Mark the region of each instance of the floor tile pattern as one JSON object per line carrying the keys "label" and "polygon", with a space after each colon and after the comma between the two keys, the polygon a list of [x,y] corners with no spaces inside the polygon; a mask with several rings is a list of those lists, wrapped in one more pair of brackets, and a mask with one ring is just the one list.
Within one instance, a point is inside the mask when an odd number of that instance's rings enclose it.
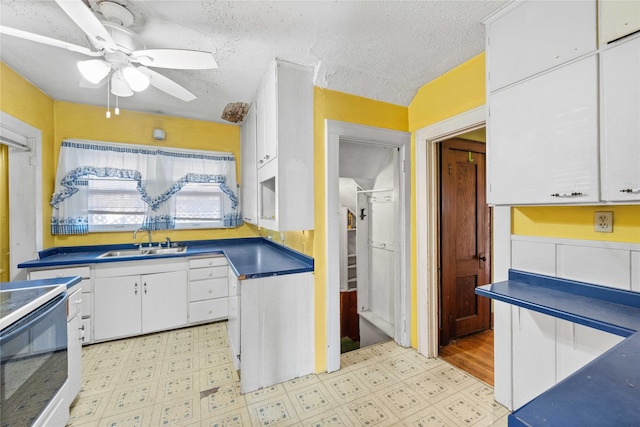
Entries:
{"label": "floor tile pattern", "polygon": [[427,359],[412,349],[405,349],[390,341],[342,354],[340,371],[306,376],[242,395],[239,386],[240,376],[233,366],[227,339],[226,321],[88,346],[83,347],[83,386],[71,409],[69,426],[87,427],[202,426],[210,427],[245,426],[416,426],[493,426],[506,427],[508,410],[493,400],[493,388],[440,359]]}

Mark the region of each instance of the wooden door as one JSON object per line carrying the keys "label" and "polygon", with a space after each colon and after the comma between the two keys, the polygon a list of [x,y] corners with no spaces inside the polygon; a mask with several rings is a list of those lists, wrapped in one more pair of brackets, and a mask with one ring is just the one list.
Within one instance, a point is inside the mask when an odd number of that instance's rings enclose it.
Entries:
{"label": "wooden door", "polygon": [[485,184],[485,144],[461,139],[453,139],[441,143],[441,310],[440,341],[441,345],[447,345],[452,339],[490,328],[490,302],[488,298],[480,297],[475,294],[475,287],[490,283],[490,213],[486,203]]}

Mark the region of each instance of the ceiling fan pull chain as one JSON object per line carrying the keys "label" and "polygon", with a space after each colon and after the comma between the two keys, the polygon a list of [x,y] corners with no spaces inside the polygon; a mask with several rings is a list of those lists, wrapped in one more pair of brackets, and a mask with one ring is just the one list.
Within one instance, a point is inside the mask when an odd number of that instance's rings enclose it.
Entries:
{"label": "ceiling fan pull chain", "polygon": [[107,105],[106,118],[109,119],[110,119],[111,115],[110,110],[110,78],[107,82]]}
{"label": "ceiling fan pull chain", "polygon": [[120,97],[116,96],[116,106],[114,110],[115,114],[115,115],[119,115],[120,111],[119,108],[119,98]]}

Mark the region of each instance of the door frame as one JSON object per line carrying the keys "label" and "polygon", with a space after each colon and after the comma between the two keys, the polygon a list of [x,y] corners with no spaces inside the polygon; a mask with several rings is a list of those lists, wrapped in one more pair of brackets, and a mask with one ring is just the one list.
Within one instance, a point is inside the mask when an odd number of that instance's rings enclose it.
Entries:
{"label": "door frame", "polygon": [[417,293],[417,324],[418,352],[428,357],[437,357],[439,346],[438,328],[439,322],[439,254],[439,211],[440,197],[439,190],[438,143],[442,141],[486,126],[486,107],[483,105],[416,131],[415,145],[416,179],[415,183],[416,193],[416,271]]}
{"label": "door frame", "polygon": [[[34,163],[34,195],[33,216],[35,223],[27,226],[33,227],[35,235],[34,247],[26,249],[33,249],[32,259],[37,257],[37,252],[43,249],[43,220],[42,175],[42,131],[0,110],[0,135],[5,135],[10,139],[14,138],[24,140],[31,153],[31,158]],[[16,181],[11,171],[11,161],[12,155],[10,150],[9,155],[9,195],[10,199],[9,212],[10,224],[9,249],[11,253],[19,253],[24,251],[15,250],[16,242],[11,237],[12,224],[25,218],[19,212],[25,209],[16,202],[11,203],[12,193],[11,183]],[[26,280],[26,270],[16,268],[18,264],[29,259],[16,259],[10,256],[10,280]],[[20,245],[24,246],[27,242],[21,240]]]}
{"label": "door frame", "polygon": [[341,138],[366,144],[398,147],[401,177],[398,190],[399,208],[400,242],[398,246],[400,286],[396,290],[396,304],[395,341],[406,348],[410,345],[411,329],[411,225],[411,174],[410,167],[411,133],[325,119],[325,221],[326,299],[326,345],[327,373],[340,369],[340,315],[339,296],[340,288],[339,229],[340,225],[339,182],[339,146]]}

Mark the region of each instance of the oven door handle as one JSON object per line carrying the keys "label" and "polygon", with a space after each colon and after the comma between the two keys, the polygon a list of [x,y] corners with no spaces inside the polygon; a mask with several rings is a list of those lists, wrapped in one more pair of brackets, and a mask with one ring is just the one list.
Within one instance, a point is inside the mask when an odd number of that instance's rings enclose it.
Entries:
{"label": "oven door handle", "polygon": [[64,303],[66,307],[67,295],[65,291],[50,301],[35,310],[0,332],[0,344],[6,340],[10,339],[21,333],[26,329],[30,327],[40,319],[46,316],[58,308],[58,307]]}

